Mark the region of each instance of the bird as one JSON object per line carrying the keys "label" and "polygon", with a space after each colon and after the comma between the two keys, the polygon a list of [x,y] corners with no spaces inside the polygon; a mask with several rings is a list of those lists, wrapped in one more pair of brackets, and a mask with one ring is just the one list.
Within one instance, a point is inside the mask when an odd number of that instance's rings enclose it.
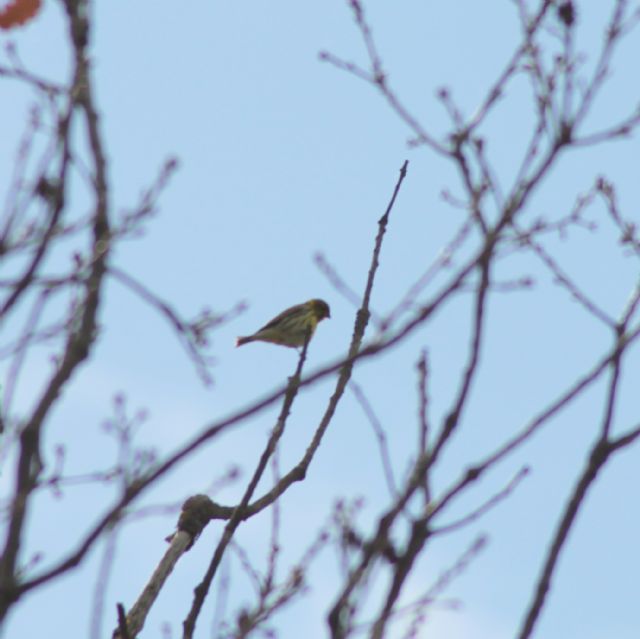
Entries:
{"label": "bird", "polygon": [[307,302],[290,307],[279,314],[252,335],[237,337],[236,346],[240,346],[255,341],[261,341],[289,347],[296,348],[304,345],[306,340],[312,337],[319,322],[326,318],[330,318],[330,307],[323,299],[312,299]]}

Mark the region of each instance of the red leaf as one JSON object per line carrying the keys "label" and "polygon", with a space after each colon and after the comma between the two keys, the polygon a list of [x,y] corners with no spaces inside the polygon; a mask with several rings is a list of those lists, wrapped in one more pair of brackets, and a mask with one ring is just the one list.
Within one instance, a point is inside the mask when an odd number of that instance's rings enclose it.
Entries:
{"label": "red leaf", "polygon": [[17,26],[23,25],[37,14],[41,6],[41,0],[13,0],[13,2],[7,5],[0,13],[0,28],[5,29],[10,29]]}

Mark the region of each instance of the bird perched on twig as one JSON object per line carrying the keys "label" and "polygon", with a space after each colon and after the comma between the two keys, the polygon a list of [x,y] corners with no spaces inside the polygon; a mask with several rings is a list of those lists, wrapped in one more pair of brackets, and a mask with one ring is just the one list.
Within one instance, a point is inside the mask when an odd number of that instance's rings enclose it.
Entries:
{"label": "bird perched on twig", "polygon": [[304,303],[293,306],[285,310],[252,335],[237,337],[236,347],[254,341],[263,341],[294,348],[303,346],[306,339],[312,337],[319,322],[326,318],[330,318],[330,309],[328,304],[320,299],[312,299]]}

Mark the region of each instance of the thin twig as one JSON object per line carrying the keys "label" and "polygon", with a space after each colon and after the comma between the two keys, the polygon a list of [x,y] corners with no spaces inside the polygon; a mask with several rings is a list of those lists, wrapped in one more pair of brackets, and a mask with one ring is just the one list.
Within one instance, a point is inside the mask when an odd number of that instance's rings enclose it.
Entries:
{"label": "thin twig", "polygon": [[363,390],[354,380],[349,381],[349,387],[356,398],[374,432],[378,446],[388,490],[392,497],[397,497],[397,489],[386,436],[384,429]]}

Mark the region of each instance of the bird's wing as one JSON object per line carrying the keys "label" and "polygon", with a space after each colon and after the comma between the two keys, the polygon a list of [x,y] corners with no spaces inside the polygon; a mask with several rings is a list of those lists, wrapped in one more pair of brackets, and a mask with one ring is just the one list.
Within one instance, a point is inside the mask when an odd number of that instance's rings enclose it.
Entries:
{"label": "bird's wing", "polygon": [[272,328],[283,320],[286,316],[291,315],[295,315],[305,310],[305,303],[297,305],[288,308],[272,319],[259,330],[261,331],[267,329]]}

